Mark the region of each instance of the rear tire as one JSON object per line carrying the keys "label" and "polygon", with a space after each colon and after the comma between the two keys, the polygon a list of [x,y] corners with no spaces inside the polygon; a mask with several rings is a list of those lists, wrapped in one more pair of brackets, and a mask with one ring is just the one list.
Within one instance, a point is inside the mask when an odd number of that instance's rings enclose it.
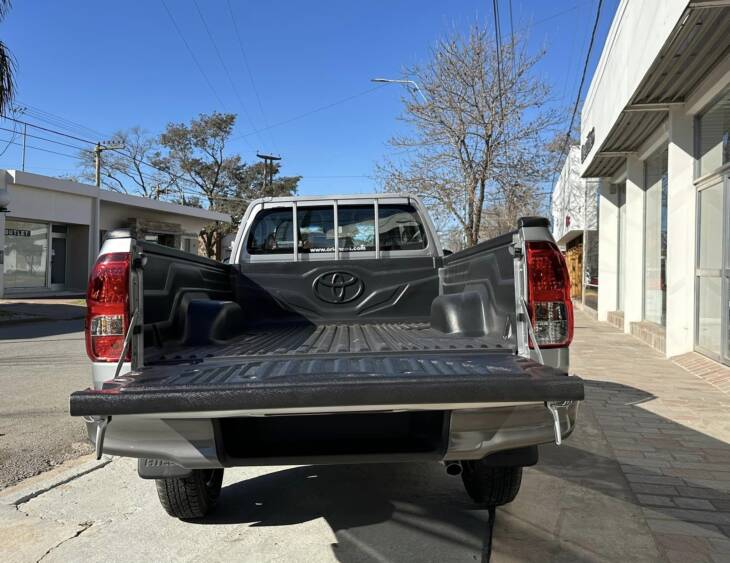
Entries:
{"label": "rear tire", "polygon": [[160,502],[167,513],[171,516],[182,519],[195,519],[204,517],[215,507],[221,491],[223,473],[224,469],[203,469],[193,470],[190,477],[180,478],[156,479],[156,486]]}
{"label": "rear tire", "polygon": [[467,493],[475,502],[487,506],[500,506],[512,502],[519,492],[522,478],[522,467],[500,467],[488,466],[481,460],[461,461],[463,470],[462,479]]}

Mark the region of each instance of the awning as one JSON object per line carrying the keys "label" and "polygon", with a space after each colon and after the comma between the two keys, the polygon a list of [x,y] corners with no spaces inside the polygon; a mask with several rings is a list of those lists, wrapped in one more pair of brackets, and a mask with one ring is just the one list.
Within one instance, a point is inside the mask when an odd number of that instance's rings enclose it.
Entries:
{"label": "awning", "polygon": [[660,124],[665,120],[672,105],[682,104],[705,76],[730,52],[730,0],[700,0],[690,3],[636,90],[629,103],[624,109],[591,162],[583,173],[583,177],[605,177],[614,175],[620,168],[627,154],[635,152]]}

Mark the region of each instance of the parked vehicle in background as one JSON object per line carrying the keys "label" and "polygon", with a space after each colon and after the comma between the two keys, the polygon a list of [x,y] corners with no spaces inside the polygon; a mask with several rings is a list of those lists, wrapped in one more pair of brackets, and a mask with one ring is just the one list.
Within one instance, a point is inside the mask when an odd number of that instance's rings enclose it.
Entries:
{"label": "parked vehicle in background", "polygon": [[426,209],[416,197],[393,195],[268,198],[252,202],[242,220],[228,265],[131,238],[129,232],[113,232],[106,239],[90,279],[88,293],[87,347],[92,363],[93,387],[71,395],[71,415],[85,417],[98,456],[104,453],[139,458],[139,476],[156,480],[160,501],[171,516],[196,519],[208,513],[218,500],[225,466],[405,461],[444,462],[448,473],[462,476],[467,492],[476,502],[493,507],[512,501],[520,488],[522,468],[538,462],[538,445],[563,439],[573,431],[583,390],[581,379],[567,375],[573,318],[566,265],[542,218],[523,218],[512,232],[445,257]]}

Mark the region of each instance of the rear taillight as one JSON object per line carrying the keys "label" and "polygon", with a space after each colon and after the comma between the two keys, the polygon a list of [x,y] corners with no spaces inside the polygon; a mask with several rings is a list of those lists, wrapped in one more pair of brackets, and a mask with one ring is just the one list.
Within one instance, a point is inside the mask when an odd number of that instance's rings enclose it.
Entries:
{"label": "rear taillight", "polygon": [[[129,325],[129,287],[130,253],[111,253],[103,255],[97,260],[90,277],[87,292],[86,341],[87,354],[92,361],[102,361],[115,362],[119,360],[123,350],[125,334]],[[128,350],[126,359],[130,360],[131,354]]]}
{"label": "rear taillight", "polygon": [[[567,267],[563,255],[553,243],[542,241],[526,242],[528,308],[537,345],[541,348],[563,347],[569,345],[573,337],[573,308],[570,296],[570,284]],[[534,344],[531,339],[529,347],[534,348]]]}

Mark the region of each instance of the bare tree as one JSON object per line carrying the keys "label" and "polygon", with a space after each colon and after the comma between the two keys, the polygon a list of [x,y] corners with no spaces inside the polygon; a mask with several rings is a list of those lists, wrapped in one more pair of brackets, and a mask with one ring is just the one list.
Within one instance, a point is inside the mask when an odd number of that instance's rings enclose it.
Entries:
{"label": "bare tree", "polygon": [[406,69],[406,76],[418,82],[426,100],[413,97],[404,100],[405,108],[401,119],[410,126],[412,133],[392,138],[389,143],[398,150],[399,156],[387,158],[377,169],[385,190],[419,193],[436,214],[448,214],[463,231],[469,247],[478,242],[490,194],[510,192],[513,186],[529,186],[545,180],[551,167],[545,145],[554,127],[562,122],[560,112],[545,107],[549,97],[549,85],[535,74],[534,67],[544,54],[527,55],[524,40],[516,38],[514,46],[506,44],[499,53],[489,31],[475,26],[465,35],[456,34],[437,43],[427,64]]}
{"label": "bare tree", "polygon": [[[154,199],[158,199],[170,194],[174,182],[169,175],[149,166],[150,161],[159,151],[157,139],[149,134],[138,125],[127,130],[120,130],[112,136],[111,142],[124,148],[104,151],[101,166],[101,180],[103,187],[124,193],[132,193]],[[83,178],[88,181],[93,181],[95,177],[95,156],[92,150],[84,150],[79,154],[80,158]]]}

